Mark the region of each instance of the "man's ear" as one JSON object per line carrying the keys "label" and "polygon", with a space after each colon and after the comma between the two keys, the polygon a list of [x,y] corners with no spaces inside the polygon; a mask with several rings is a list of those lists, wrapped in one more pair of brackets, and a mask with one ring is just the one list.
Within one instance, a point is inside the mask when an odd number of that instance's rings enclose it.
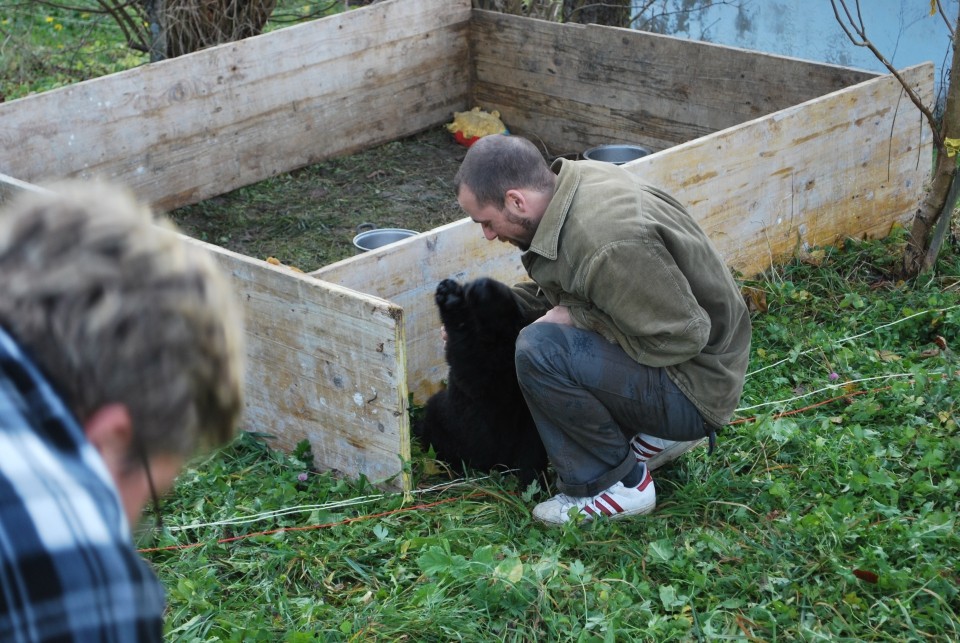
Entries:
{"label": "man's ear", "polygon": [[505,205],[519,212],[523,212],[526,207],[526,196],[520,189],[508,189],[505,195]]}
{"label": "man's ear", "polygon": [[99,408],[84,422],[83,427],[87,438],[97,450],[106,463],[108,468],[115,478],[129,466],[130,452],[133,434],[132,420],[126,406],[119,403],[111,403]]}

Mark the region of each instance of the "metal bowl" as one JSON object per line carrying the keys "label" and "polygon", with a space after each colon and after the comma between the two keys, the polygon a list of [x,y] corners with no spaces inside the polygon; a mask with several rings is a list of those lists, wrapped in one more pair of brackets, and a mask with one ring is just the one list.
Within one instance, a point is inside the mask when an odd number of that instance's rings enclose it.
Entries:
{"label": "metal bowl", "polygon": [[628,162],[636,160],[652,153],[650,149],[642,146],[629,144],[612,144],[608,145],[603,145],[591,148],[582,153],[584,159],[611,163],[617,165],[621,165]]}
{"label": "metal bowl", "polygon": [[386,228],[384,229],[373,229],[362,232],[356,235],[353,239],[353,243],[356,248],[361,251],[368,251],[417,235],[418,233],[409,229]]}

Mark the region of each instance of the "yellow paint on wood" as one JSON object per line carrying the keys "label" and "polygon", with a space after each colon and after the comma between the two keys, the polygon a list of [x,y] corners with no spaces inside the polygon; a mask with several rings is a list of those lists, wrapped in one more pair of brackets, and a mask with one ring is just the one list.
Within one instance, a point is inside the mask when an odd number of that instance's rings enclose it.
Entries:
{"label": "yellow paint on wood", "polygon": [[[903,96],[900,84],[891,76],[882,76],[652,155],[624,166],[648,181],[665,188],[686,204],[721,250],[732,268],[752,276],[808,247],[833,244],[847,236],[885,236],[895,222],[909,220],[921,201],[932,151],[932,135],[914,106]],[[932,99],[933,65],[926,64],[903,70],[901,74],[927,102]]]}

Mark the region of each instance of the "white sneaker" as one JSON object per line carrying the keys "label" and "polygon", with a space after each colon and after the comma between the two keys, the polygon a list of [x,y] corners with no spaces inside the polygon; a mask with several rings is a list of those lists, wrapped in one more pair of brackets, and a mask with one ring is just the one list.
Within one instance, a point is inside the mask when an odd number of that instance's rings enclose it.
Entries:
{"label": "white sneaker", "polygon": [[654,470],[674,460],[688,451],[705,442],[707,438],[690,441],[671,441],[640,433],[631,440],[630,447],[635,456],[638,463],[645,463],[650,470]]}
{"label": "white sneaker", "polygon": [[571,520],[571,514],[580,513],[586,522],[602,516],[613,519],[634,515],[651,513],[656,507],[655,485],[647,467],[642,480],[636,487],[626,487],[622,482],[618,482],[608,489],[592,497],[574,497],[563,494],[559,494],[548,500],[535,506],[532,513],[537,520],[552,525],[561,525]]}

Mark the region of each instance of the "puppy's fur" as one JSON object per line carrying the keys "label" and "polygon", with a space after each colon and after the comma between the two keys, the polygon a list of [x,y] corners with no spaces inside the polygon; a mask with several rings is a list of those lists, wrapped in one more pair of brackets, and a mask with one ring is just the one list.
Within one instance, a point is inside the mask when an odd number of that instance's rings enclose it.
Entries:
{"label": "puppy's fur", "polygon": [[436,289],[435,300],[447,334],[446,357],[449,368],[447,387],[430,398],[421,420],[414,426],[414,433],[424,448],[431,444],[438,458],[461,472],[461,464],[476,470],[491,470],[498,467],[517,469],[520,480],[527,484],[547,469],[547,456],[518,384],[514,361],[516,340],[520,330],[532,320],[526,318],[508,286],[490,278],[482,278],[462,285],[451,279],[443,280]]}

